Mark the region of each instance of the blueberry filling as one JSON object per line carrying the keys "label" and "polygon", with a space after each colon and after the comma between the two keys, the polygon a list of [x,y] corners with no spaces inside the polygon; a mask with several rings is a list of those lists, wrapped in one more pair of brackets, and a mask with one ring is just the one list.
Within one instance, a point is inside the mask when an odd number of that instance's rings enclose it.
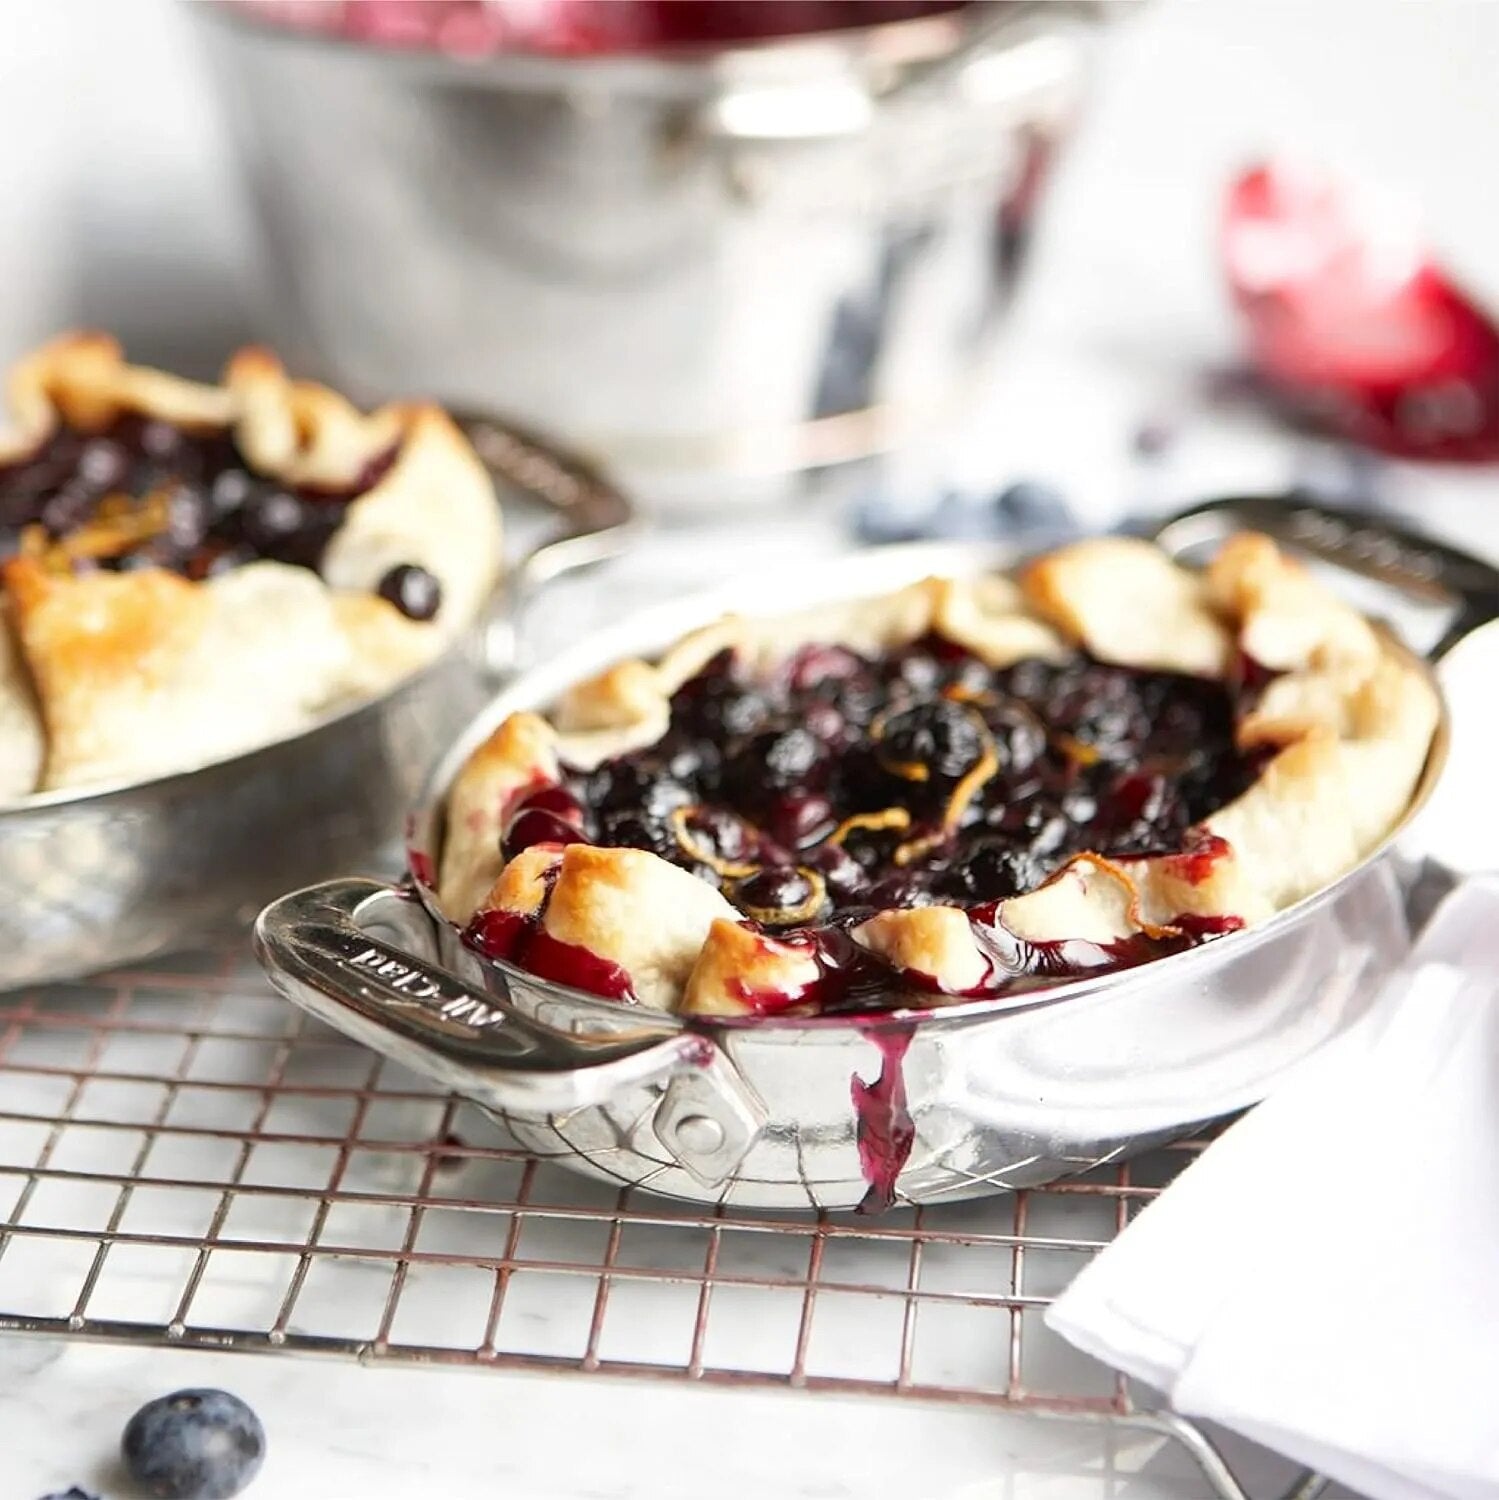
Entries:
{"label": "blueberry filling", "polygon": [[666,735],[652,745],[531,791],[511,807],[502,840],[507,859],[532,846],[575,842],[646,848],[719,888],[753,928],[807,949],[820,970],[814,993],[743,997],[752,1009],[775,1010],[811,1001],[826,1009],[872,1009],[901,982],[921,986],[921,975],[899,975],[847,938],[848,930],[880,910],[934,904],[964,907],[992,974],[975,993],[992,993],[1034,980],[1135,963],[1236,929],[1236,918],[1183,919],[1176,936],[1134,938],[1104,947],[1078,942],[1024,944],[1000,925],[999,902],[1037,887],[1075,856],[1177,855],[1185,880],[1205,879],[1224,846],[1196,825],[1249,788],[1264,760],[1234,745],[1235,714],[1269,675],[1247,660],[1227,683],[1110,665],[1083,655],[1057,664],[1031,659],[997,671],[945,638],[930,636],[876,658],[829,646],[806,646],[768,677],[754,678],[731,652],[721,653],[677,690]]}
{"label": "blueberry filling", "polygon": [[[22,553],[59,572],[122,571],[158,566],[197,581],[259,558],[316,570],[351,501],[377,484],[394,462],[394,449],[378,456],[345,488],[288,486],[253,472],[227,429],[192,430],[126,413],[94,433],[63,425],[28,456],[0,468],[0,559]],[[400,564],[380,580],[379,593],[413,619],[432,619],[441,603],[438,581],[421,568]]]}

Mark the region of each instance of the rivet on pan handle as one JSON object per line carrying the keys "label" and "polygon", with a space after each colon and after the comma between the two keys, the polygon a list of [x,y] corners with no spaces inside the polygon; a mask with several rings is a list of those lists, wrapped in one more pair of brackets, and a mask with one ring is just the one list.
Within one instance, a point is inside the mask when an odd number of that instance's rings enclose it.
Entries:
{"label": "rivet on pan handle", "polygon": [[1384,583],[1409,595],[1455,606],[1456,613],[1447,631],[1428,655],[1436,661],[1475,628],[1499,616],[1499,569],[1446,543],[1386,519],[1334,508],[1293,492],[1285,495],[1233,497],[1205,502],[1166,520],[1155,532],[1155,541],[1175,555],[1239,530],[1257,530],[1336,565]]}
{"label": "rivet on pan handle", "polygon": [[730,1177],[764,1123],[764,1110],[710,1039],[660,1020],[625,1032],[571,1033],[543,1025],[517,1011],[495,975],[493,989],[477,989],[433,960],[433,924],[423,908],[391,887],[360,878],[328,882],[282,897],[262,911],[255,928],[255,951],[277,989],[290,1000],[343,1033],[488,1108],[530,1117],[561,1116],[607,1104],[636,1088],[658,1088],[664,1092],[653,1121],[658,1139],[683,1167],[710,1187]]}

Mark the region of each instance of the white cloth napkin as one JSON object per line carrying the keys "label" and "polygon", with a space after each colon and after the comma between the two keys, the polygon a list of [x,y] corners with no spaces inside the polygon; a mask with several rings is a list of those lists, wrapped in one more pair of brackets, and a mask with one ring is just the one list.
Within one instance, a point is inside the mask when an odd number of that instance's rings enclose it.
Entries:
{"label": "white cloth napkin", "polygon": [[1214,1420],[1378,1500],[1499,1498],[1499,877],[1467,881],[1442,904],[1412,953],[1358,1026],[1305,1064],[1266,1102],[1230,1129],[1075,1280],[1046,1316],[1050,1326],[1083,1350],[1166,1392],[1178,1412]]}

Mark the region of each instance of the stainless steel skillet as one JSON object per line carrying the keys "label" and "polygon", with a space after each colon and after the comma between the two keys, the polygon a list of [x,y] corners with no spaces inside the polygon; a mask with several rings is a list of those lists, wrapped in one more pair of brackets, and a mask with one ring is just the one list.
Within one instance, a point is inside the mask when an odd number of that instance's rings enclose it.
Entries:
{"label": "stainless steel skillet", "polygon": [[[1450,721],[1447,707],[1412,808],[1389,841],[1332,885],[1259,926],[1133,970],[1079,980],[1022,996],[868,1017],[738,1021],[675,1017],[609,1004],[475,956],[420,895],[350,879],[290,894],[266,909],[257,926],[257,949],[275,984],[296,1004],[485,1107],[531,1149],[589,1174],[686,1199],[764,1207],[832,1209],[954,1199],[1037,1183],[1129,1153],[1257,1101],[1279,1075],[1349,1025],[1365,1008],[1379,973],[1397,960],[1404,944],[1403,888],[1419,841],[1420,816],[1444,771]],[[1444,598],[1457,612],[1439,650],[1499,612],[1499,572],[1446,546],[1293,499],[1228,501],[1187,513],[1162,529],[1167,545],[1187,544],[1209,529],[1251,525],[1405,591]],[[547,703],[562,685],[628,652],[651,649],[738,600],[731,594],[656,610],[523,675],[491,704],[441,763],[412,822],[412,858],[432,857],[444,790],[472,747],[507,712]],[[972,571],[1013,561],[990,550],[894,548],[822,565],[803,591],[786,585],[786,607],[877,591],[930,571]]]}
{"label": "stainless steel skillet", "polygon": [[557,452],[540,439],[495,422],[472,418],[465,425],[505,497],[532,497],[553,513],[552,534],[507,571],[482,621],[438,659],[379,698],[330,717],[302,733],[201,768],[129,784],[79,788],[28,797],[0,811],[0,989],[76,976],[243,932],[263,903],[292,884],[367,866],[400,835],[402,815],[430,766],[513,666],[516,621],[531,592],[549,577],[619,550],[634,519],[625,498],[580,462]]}

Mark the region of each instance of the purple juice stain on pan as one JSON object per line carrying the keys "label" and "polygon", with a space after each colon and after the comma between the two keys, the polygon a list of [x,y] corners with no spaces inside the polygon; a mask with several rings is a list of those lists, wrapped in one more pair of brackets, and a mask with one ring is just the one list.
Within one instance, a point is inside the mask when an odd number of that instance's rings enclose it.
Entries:
{"label": "purple juice stain on pan", "polygon": [[863,1034],[881,1052],[881,1074],[870,1084],[854,1074],[849,1085],[856,1122],[856,1139],[863,1174],[870,1187],[856,1210],[865,1215],[885,1212],[895,1204],[897,1179],[907,1162],[915,1140],[915,1124],[909,1112],[904,1073],[904,1061],[912,1039],[912,1029],[867,1028]]}

